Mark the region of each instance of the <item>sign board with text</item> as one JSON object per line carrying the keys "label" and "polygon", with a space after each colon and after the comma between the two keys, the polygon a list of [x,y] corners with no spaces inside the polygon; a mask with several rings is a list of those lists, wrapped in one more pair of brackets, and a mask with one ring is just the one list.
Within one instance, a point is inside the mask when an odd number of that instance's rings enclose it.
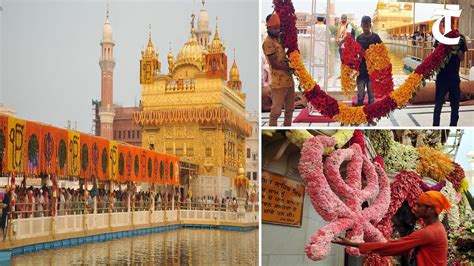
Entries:
{"label": "sign board with text", "polygon": [[278,224],[299,227],[301,226],[304,197],[304,187],[301,183],[270,172],[262,171],[262,222]]}

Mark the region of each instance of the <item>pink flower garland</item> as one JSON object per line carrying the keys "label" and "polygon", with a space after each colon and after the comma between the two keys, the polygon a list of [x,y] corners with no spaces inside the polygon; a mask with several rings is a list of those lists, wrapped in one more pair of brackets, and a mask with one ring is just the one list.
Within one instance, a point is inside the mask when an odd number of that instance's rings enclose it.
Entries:
{"label": "pink flower garland", "polygon": [[[381,232],[373,225],[379,222],[387,210],[390,202],[389,181],[387,176],[379,164],[372,164],[362,152],[360,146],[355,144],[348,149],[340,149],[330,154],[323,163],[323,154],[326,147],[334,147],[336,143],[332,137],[318,136],[307,140],[302,146],[299,172],[302,177],[314,208],[324,220],[332,222],[317,231],[311,238],[305,249],[308,257],[313,260],[321,260],[329,254],[331,240],[350,229],[352,230],[346,236],[357,241],[375,241],[380,242],[385,240]],[[347,177],[344,181],[339,172],[340,165],[345,161],[350,161],[347,165]],[[360,255],[357,248],[345,248],[350,255]],[[362,209],[362,203],[375,197],[373,202],[368,208]],[[362,190],[362,175],[366,180],[366,187]],[[339,198],[344,197],[344,201]]]}

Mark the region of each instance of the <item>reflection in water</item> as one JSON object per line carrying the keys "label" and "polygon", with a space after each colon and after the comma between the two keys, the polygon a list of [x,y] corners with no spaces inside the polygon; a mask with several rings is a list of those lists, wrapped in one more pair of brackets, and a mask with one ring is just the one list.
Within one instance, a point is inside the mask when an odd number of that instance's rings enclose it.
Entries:
{"label": "reflection in water", "polygon": [[180,229],[153,234],[124,238],[118,240],[82,245],[74,247],[55,249],[12,257],[12,265],[73,265],[84,264],[88,265],[119,264],[134,265],[138,264],[151,265],[178,265],[182,264],[191,265],[258,265],[258,229],[247,232],[199,229]]}
{"label": "reflection in water", "polygon": [[[407,47],[403,46],[390,44],[386,44],[389,52],[389,56],[392,64],[392,75],[407,75],[408,73],[403,68],[403,59],[407,54]],[[330,41],[328,60],[329,58],[328,67],[328,77],[334,76],[339,77],[340,75],[340,66],[341,62],[338,50],[338,46],[334,40]],[[310,36],[299,36],[298,41],[299,46],[303,62],[309,71],[310,44]],[[314,78],[322,77],[324,73],[322,68],[319,67],[315,69]]]}

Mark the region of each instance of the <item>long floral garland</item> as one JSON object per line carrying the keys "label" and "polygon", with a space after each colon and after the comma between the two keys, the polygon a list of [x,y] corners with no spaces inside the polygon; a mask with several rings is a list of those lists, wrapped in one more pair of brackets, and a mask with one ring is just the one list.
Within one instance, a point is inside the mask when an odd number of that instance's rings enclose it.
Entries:
{"label": "long floral garland", "polygon": [[[388,53],[387,47],[382,43],[378,44],[374,44],[369,47],[366,52],[366,63],[369,76],[371,83],[372,89],[375,97],[378,98],[384,97],[390,95],[393,91],[394,85],[392,77],[392,67]],[[347,35],[346,38],[352,38],[351,35]]]}
{"label": "long floral garland", "polygon": [[359,68],[362,60],[362,56],[365,57],[366,64],[369,76],[372,86],[372,90],[376,98],[381,98],[387,96],[393,91],[392,66],[388,55],[388,51],[384,43],[370,45],[368,49],[364,51],[360,44],[353,39],[351,35],[347,35],[345,38],[345,48],[342,52],[341,63],[341,87],[343,92],[346,97],[351,97],[355,95],[356,87],[356,79],[359,74]]}
{"label": "long floral garland", "polygon": [[[451,229],[456,229],[458,226],[459,228],[460,220],[459,208],[458,203],[459,203],[457,199],[458,195],[451,182],[447,181],[445,186],[444,187],[440,192],[448,199],[451,205],[451,207],[449,211],[449,215],[447,216],[448,222],[449,225]],[[441,222],[447,213],[443,210],[438,217]]]}
{"label": "long floral garland", "polygon": [[351,97],[355,94],[356,86],[356,79],[359,74],[359,70],[360,64],[364,56],[365,52],[360,44],[355,41],[352,37],[346,37],[344,41],[346,47],[343,51],[341,57],[341,88],[343,92],[345,97]]}
{"label": "long floral garland", "polygon": [[[334,237],[351,229],[347,237],[359,242],[364,240],[371,241],[386,241],[382,234],[374,225],[380,221],[387,210],[390,199],[388,178],[380,165],[376,163],[372,164],[362,152],[359,144],[354,144],[348,149],[340,149],[333,152],[323,161],[323,155],[327,149],[336,145],[335,139],[323,136],[317,136],[306,141],[301,150],[301,158],[299,164],[299,170],[314,208],[324,220],[332,222],[316,231],[305,248],[306,255],[313,260],[320,260],[328,256],[331,241]],[[343,161],[350,161],[347,165],[347,179],[342,179],[339,171]],[[369,207],[362,209],[362,203],[374,197],[376,198]],[[350,255],[359,255],[358,249],[352,248],[345,248]],[[366,186],[362,189],[362,178],[364,174],[366,181]]]}
{"label": "long floral garland", "polygon": [[[334,119],[345,125],[353,125],[364,124],[370,121],[374,121],[386,116],[397,108],[403,108],[418,90],[423,79],[431,77],[434,73],[442,68],[444,62],[450,58],[452,49],[457,49],[451,46],[442,44],[438,45],[434,51],[412,72],[402,85],[387,96],[372,104],[364,106],[352,107],[339,102],[322,90],[318,84],[313,79],[304,66],[298,49],[295,11],[291,0],[273,0],[274,10],[279,15],[283,34],[282,39],[288,55],[290,66],[299,80],[305,92],[305,96],[312,105],[323,115]],[[446,35],[451,38],[460,36],[458,31],[452,31]]]}
{"label": "long floral garland", "polygon": [[420,182],[421,178],[417,173],[410,171],[402,171],[394,177],[394,180],[390,186],[391,192],[391,199],[389,207],[386,213],[380,222],[378,223],[377,228],[383,232],[384,236],[388,239],[391,237],[392,231],[392,224],[391,219],[402,205],[405,200],[407,200],[409,206],[413,209],[417,201],[418,196],[423,192],[420,186]]}

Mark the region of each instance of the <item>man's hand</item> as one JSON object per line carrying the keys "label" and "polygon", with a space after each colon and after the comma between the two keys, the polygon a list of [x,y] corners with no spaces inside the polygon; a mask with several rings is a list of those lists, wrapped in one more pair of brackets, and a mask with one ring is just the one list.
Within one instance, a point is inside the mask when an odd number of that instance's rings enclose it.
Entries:
{"label": "man's hand", "polygon": [[355,247],[359,247],[359,244],[361,243],[357,243],[353,242],[346,238],[340,237],[336,237],[335,239],[330,242],[341,245]]}

